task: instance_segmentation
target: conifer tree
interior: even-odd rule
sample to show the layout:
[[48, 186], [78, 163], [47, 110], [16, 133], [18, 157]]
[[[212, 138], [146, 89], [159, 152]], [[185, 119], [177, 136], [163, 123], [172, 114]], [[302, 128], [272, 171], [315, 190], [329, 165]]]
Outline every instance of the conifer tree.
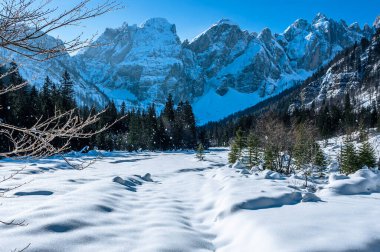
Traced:
[[41, 100], [41, 107], [44, 118], [48, 118], [54, 115], [54, 109], [55, 111], [54, 102], [56, 101], [53, 96], [53, 92], [52, 87], [53, 89], [53, 84], [50, 78], [47, 76], [45, 79], [42, 89], [41, 96], [40, 94]]
[[376, 166], [376, 158], [374, 149], [368, 141], [365, 141], [359, 149], [359, 155], [358, 153], [359, 159], [359, 168], [361, 168], [364, 166], [368, 166], [366, 167], [372, 168]]
[[197, 150], [196, 157], [201, 161], [205, 160], [204, 159], [204, 147], [202, 143], [199, 143]]
[[239, 147], [238, 146], [234, 140], [231, 145], [231, 149], [228, 155], [228, 161], [229, 163], [234, 164], [240, 157]]
[[73, 82], [70, 75], [67, 70], [65, 70], [61, 78], [61, 83], [60, 92], [62, 96], [62, 100], [61, 109], [63, 109], [65, 111], [72, 109], [75, 107], [74, 95]]
[[184, 116], [183, 122], [184, 120], [183, 129], [183, 136], [182, 136], [185, 149], [186, 148], [191, 149], [195, 148], [196, 144], [196, 126], [195, 117], [192, 108], [188, 100], [184, 103], [183, 114], [184, 112], [183, 118]]
[[314, 154], [315, 152], [314, 161], [314, 165], [318, 167], [317, 168], [319, 172], [321, 177], [323, 176], [323, 173], [327, 165], [327, 164], [324, 153], [323, 152], [319, 145], [320, 144], [315, 144], [315, 149]]
[[340, 160], [341, 172], [347, 175], [355, 172], [359, 169], [358, 158], [358, 157], [354, 144], [346, 139], [343, 146], [341, 151]]
[[259, 163], [259, 152], [258, 139], [252, 131], [248, 136], [247, 141], [247, 149], [248, 163], [249, 167], [257, 166]]
[[162, 114], [161, 115], [161, 120], [168, 138], [169, 144], [168, 148], [173, 149], [174, 149], [173, 138], [174, 125], [175, 115], [174, 102], [171, 94], [169, 94]]
[[264, 169], [271, 170], [275, 170], [274, 159], [275, 161], [275, 155], [271, 147], [269, 145], [264, 151]]
[[241, 158], [243, 150], [245, 146], [245, 142], [243, 137], [243, 133], [241, 129], [239, 128], [236, 132], [235, 138], [232, 143], [231, 148], [231, 150], [229, 154], [229, 163], [234, 163]]

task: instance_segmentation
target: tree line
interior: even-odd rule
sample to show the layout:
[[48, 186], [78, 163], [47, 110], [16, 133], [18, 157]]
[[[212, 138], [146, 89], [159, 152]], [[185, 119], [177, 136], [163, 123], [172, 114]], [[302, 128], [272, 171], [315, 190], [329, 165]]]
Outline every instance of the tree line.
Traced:
[[[306, 186], [310, 177], [314, 174], [319, 174], [320, 177], [324, 177], [328, 162], [326, 154], [322, 151], [322, 145], [327, 145], [327, 140], [321, 140], [318, 136], [318, 129], [314, 124], [308, 121], [287, 125], [277, 118], [271, 115], [267, 115], [259, 120], [254, 128], [247, 131], [238, 129], [231, 143], [228, 158], [229, 163], [234, 164], [238, 161], [239, 165], [249, 169], [253, 168], [270, 170], [289, 175], [295, 173], [300, 173], [305, 178]], [[356, 148], [351, 134], [347, 135], [341, 146], [339, 153], [340, 172], [348, 175], [355, 172], [365, 166], [372, 168], [376, 166], [377, 162], [375, 152], [373, 147], [368, 141], [368, 131], [362, 130], [359, 135], [358, 142], [360, 142], [360, 148]]]
[[[105, 112], [99, 115], [99, 119], [96, 123], [89, 125], [87, 130], [94, 132], [102, 128], [106, 125], [112, 125], [108, 130], [89, 138], [72, 138], [71, 143], [71, 150], [80, 150], [87, 146], [91, 149], [96, 148], [107, 150], [125, 150], [129, 151], [144, 150], [165, 150], [194, 149], [198, 142], [194, 115], [190, 103], [181, 101], [176, 106], [170, 94], [160, 114], [153, 103], [146, 109], [128, 109], [124, 102], [118, 110], [115, 103], [111, 100], [105, 107]], [[35, 86], [27, 85], [19, 89], [0, 96], [0, 121], [6, 123], [25, 128], [31, 128], [39, 121], [50, 118], [58, 112], [63, 113], [77, 108], [76, 115], [82, 120], [92, 114], [96, 113], [98, 109], [94, 107], [83, 106], [79, 107], [75, 100], [75, 84], [68, 72], [64, 71], [58, 84], [47, 77], [45, 78], [43, 86], [39, 91]], [[18, 85], [24, 82], [15, 63], [10, 63], [10, 69], [0, 69], [1, 72], [10, 72], [9, 76], [0, 80], [0, 90], [11, 85]], [[1, 135], [0, 151], [6, 151], [10, 149], [12, 144], [7, 137]], [[55, 144], [59, 144], [60, 139], [56, 139]], [[62, 121], [62, 125], [66, 122]]]

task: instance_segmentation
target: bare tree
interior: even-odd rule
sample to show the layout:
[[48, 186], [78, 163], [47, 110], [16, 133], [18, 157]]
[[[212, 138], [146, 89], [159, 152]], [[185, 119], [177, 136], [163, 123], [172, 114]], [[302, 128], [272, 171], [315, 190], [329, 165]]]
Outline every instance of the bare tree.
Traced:
[[[1, 0], [0, 5], [0, 48], [36, 61], [45, 61], [86, 47], [99, 46], [93, 43], [94, 36], [90, 38], [83, 38], [83, 34], [79, 34], [74, 39], [67, 41], [58, 40], [54, 43], [46, 43], [48, 34], [61, 28], [80, 25], [84, 21], [117, 9], [122, 7], [116, 1], [106, 0], [91, 8], [93, 1], [89, 0], [81, 0], [71, 8], [63, 11], [56, 7], [51, 7], [52, 0]], [[106, 125], [101, 129], [94, 131], [89, 130], [89, 126], [93, 125], [98, 122], [100, 117], [105, 112], [93, 113], [82, 119], [76, 109], [65, 112], [56, 111], [55, 115], [46, 119], [41, 118], [30, 128], [19, 127], [5, 122], [0, 122], [0, 135], [4, 136], [11, 142], [10, 151], [1, 153], [1, 157], [32, 157], [39, 158], [62, 153], [70, 148], [70, 141], [75, 138], [87, 138], [104, 131], [113, 125]], [[15, 91], [26, 86], [28, 82], [11, 83], [0, 90], [0, 95]], [[0, 180], [0, 184], [12, 179], [22, 171], [21, 169]], [[0, 80], [6, 78], [19, 69], [11, 69], [0, 75]], [[8, 225], [26, 225], [22, 222], [13, 221], [0, 221], [0, 223]], [[0, 68], [6, 68], [8, 63], [6, 59], [1, 59]], [[2, 191], [0, 196], [21, 186], [19, 185]], [[77, 169], [84, 169], [85, 165], [73, 165], [65, 158], [68, 163]], [[57, 139], [61, 139], [59, 146], [52, 144]], [[26, 249], [29, 245], [22, 250]]]
[[[36, 61], [43, 61], [69, 53], [74, 52], [86, 47], [100, 46], [93, 43], [95, 35], [90, 38], [83, 38], [83, 34], [79, 34], [74, 38], [67, 41], [57, 40], [53, 43], [46, 43], [48, 34], [61, 28], [80, 25], [84, 21], [96, 17], [117, 9], [122, 7], [116, 1], [110, 0], [106, 0], [102, 3], [94, 7], [90, 7], [91, 0], [82, 0], [72, 8], [67, 10], [61, 11], [56, 7], [51, 7], [53, 1], [49, 0], [2, 0], [0, 4], [0, 47], [9, 51]], [[27, 82], [19, 84], [12, 84], [0, 91], [0, 95], [19, 89], [27, 85]], [[9, 71], [0, 76], [0, 80], [8, 76], [13, 73]], [[7, 64], [7, 59], [2, 59], [1, 68]], [[16, 68], [11, 71], [17, 71]]]
[[[89, 7], [92, 0], [82, 0], [70, 9], [62, 11], [55, 7], [51, 8], [51, 0], [5, 0], [0, 3], [0, 47], [33, 60], [44, 61], [90, 46], [100, 46], [92, 43], [94, 38], [83, 39], [82, 33], [69, 41], [56, 40], [56, 44], [45, 43], [48, 33], [69, 26], [76, 26], [85, 20], [96, 17], [121, 7], [116, 1], [108, 0], [94, 7]], [[64, 112], [56, 111], [55, 115], [45, 120], [40, 119], [30, 128], [19, 127], [2, 122], [0, 124], [0, 133], [10, 140], [12, 145], [10, 152], [0, 153], [4, 157], [43, 157], [61, 153], [70, 148], [70, 141], [74, 138], [88, 138], [107, 129], [110, 125], [96, 131], [87, 131], [89, 126], [97, 122], [104, 111], [91, 115], [86, 118], [80, 118], [76, 110]], [[17, 90], [27, 85], [26, 81], [17, 84], [11, 83], [0, 91], [0, 95]], [[4, 79], [19, 69], [11, 69], [0, 75], [0, 79]], [[52, 142], [58, 138], [66, 140], [59, 147], [53, 146]]]
[[284, 124], [281, 120], [277, 119], [275, 115], [268, 114], [264, 117], [260, 118], [258, 122], [256, 127], [257, 135], [261, 137], [260, 141], [265, 150], [270, 149], [274, 156], [273, 164], [276, 171], [284, 173], [289, 173], [289, 168], [290, 160], [292, 157], [293, 140], [292, 138], [290, 129], [284, 125]]

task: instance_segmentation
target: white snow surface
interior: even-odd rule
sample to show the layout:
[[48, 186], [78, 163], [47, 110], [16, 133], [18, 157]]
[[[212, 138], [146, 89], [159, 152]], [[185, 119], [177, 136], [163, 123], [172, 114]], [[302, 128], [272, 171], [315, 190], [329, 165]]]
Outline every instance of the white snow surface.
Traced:
[[[80, 171], [71, 169], [60, 159], [53, 158], [25, 163], [8, 160], [1, 161], [1, 175], [6, 175], [16, 169], [25, 167], [24, 171], [6, 184], [2, 184], [2, 188], [30, 181], [7, 195], [13, 198], [1, 198], [0, 216], [3, 221], [25, 220], [28, 225], [23, 227], [0, 226], [0, 251], [9, 251], [30, 245], [27, 251], [214, 251], [378, 251], [380, 244], [380, 192], [375, 190], [366, 193], [354, 192], [348, 195], [335, 189], [333, 194], [331, 188], [342, 188], [337, 183], [353, 184], [371, 177], [379, 185], [379, 174], [365, 169], [347, 178], [335, 176], [331, 185], [327, 180], [315, 194], [298, 188], [302, 181], [295, 176], [287, 177], [271, 172], [244, 172], [226, 165], [228, 150], [219, 148], [206, 153], [206, 161], [198, 161], [193, 152], [183, 152], [103, 153], [104, 158], [86, 170]], [[90, 158], [90, 154], [78, 158], [85, 159]]]

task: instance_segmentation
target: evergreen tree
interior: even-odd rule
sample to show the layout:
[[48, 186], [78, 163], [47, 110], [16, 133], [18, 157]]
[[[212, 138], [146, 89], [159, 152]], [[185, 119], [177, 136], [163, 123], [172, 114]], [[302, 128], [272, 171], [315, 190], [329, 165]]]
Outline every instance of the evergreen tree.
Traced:
[[323, 176], [323, 173], [327, 165], [327, 164], [324, 153], [323, 152], [319, 145], [320, 144], [315, 144], [315, 148], [314, 165], [318, 167], [317, 168], [319, 172], [321, 177]]
[[229, 163], [234, 163], [241, 158], [243, 151], [243, 150], [245, 146], [245, 142], [243, 137], [243, 133], [241, 129], [239, 128], [236, 132], [235, 139], [232, 141], [231, 148], [229, 155]]
[[174, 148], [173, 143], [173, 135], [174, 125], [175, 115], [174, 102], [171, 94], [170, 93], [165, 104], [165, 106], [162, 114], [161, 115], [161, 121], [163, 126], [164, 126], [166, 134], [167, 134], [170, 146], [166, 146], [172, 149]]
[[61, 109], [64, 109], [62, 110], [67, 111], [74, 108], [75, 106], [74, 95], [73, 82], [70, 75], [67, 70], [65, 70], [61, 78], [61, 87], [60, 91], [62, 96], [62, 100]]
[[315, 142], [307, 130], [306, 126], [305, 124], [301, 124], [296, 127], [295, 134], [294, 154], [295, 162], [297, 169], [301, 170], [310, 164], [311, 164], [313, 158]]
[[177, 105], [177, 109], [175, 111], [175, 115], [173, 124], [172, 137], [173, 137], [172, 142], [173, 146], [175, 149], [180, 148], [185, 148], [183, 140], [184, 131], [183, 133], [185, 122], [184, 108], [184, 104], [181, 100]]
[[355, 172], [359, 169], [358, 158], [358, 157], [354, 144], [350, 142], [346, 139], [343, 146], [342, 147], [340, 158], [340, 166], [342, 173], [346, 174], [347, 175]]
[[198, 146], [196, 156], [200, 161], [203, 161], [204, 159], [204, 148], [201, 142]]
[[233, 164], [239, 159], [241, 154], [239, 150], [239, 148], [235, 141], [233, 141], [231, 145], [231, 147], [230, 151], [228, 155], [228, 162], [232, 164]]
[[272, 147], [268, 146], [267, 146], [264, 151], [264, 169], [271, 170], [275, 170], [275, 166], [274, 162], [275, 158], [275, 155], [273, 150]]
[[196, 144], [196, 126], [195, 117], [193, 112], [192, 107], [188, 101], [187, 100], [184, 104], [183, 113], [184, 113], [183, 118], [184, 116], [183, 123], [184, 121], [183, 128], [183, 134], [182, 136], [185, 149], [186, 148], [191, 149], [195, 148]]
[[54, 102], [56, 97], [53, 97], [53, 95], [57, 95], [53, 90], [53, 84], [49, 77], [47, 76], [45, 79], [43, 87], [42, 86], [42, 91], [40, 95], [41, 103], [41, 107], [43, 115], [44, 118], [48, 118], [54, 115], [55, 105], [54, 107]]
[[366, 166], [370, 168], [374, 168], [376, 165], [376, 158], [375, 151], [371, 145], [368, 141], [364, 141], [359, 149], [359, 155], [358, 153], [359, 159], [359, 168]]
[[258, 140], [254, 133], [252, 132], [251, 132], [248, 137], [247, 140], [247, 149], [248, 163], [249, 167], [251, 167], [259, 165], [259, 151]]
[[153, 103], [148, 109], [146, 121], [147, 137], [148, 138], [147, 147], [150, 150], [155, 150], [159, 148], [159, 141], [160, 143], [159, 137], [160, 139], [159, 133], [157, 119], [155, 106]]

